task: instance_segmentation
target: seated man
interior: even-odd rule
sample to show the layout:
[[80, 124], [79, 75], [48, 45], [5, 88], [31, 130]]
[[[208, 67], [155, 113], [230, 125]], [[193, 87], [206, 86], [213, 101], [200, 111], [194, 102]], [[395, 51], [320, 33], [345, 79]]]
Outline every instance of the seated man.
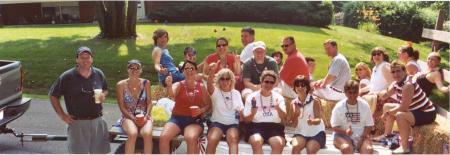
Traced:
[[264, 70], [271, 70], [275, 72], [276, 73], [278, 73], [278, 68], [276, 62], [272, 57], [266, 56], [266, 50], [265, 43], [261, 41], [260, 41], [253, 43], [256, 45], [253, 49], [253, 58], [249, 59], [246, 60], [243, 65], [243, 81], [245, 88], [246, 89], [242, 90], [242, 95], [244, 99], [245, 100], [247, 96], [251, 93], [255, 91], [260, 90], [261, 86], [260, 85], [261, 81], [260, 79], [261, 75]]
[[331, 63], [328, 69], [328, 73], [325, 78], [317, 81], [312, 84], [316, 90], [314, 92], [315, 95], [323, 99], [337, 101], [344, 99], [345, 97], [343, 90], [345, 83], [346, 82], [351, 79], [351, 72], [350, 67], [347, 60], [342, 54], [338, 53], [338, 49], [336, 41], [329, 39], [324, 43], [324, 47], [327, 55], [332, 58]]

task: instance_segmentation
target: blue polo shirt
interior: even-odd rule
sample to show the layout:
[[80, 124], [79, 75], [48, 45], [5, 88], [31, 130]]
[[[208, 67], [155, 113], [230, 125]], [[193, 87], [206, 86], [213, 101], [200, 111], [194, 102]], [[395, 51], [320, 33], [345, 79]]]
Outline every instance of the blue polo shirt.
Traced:
[[74, 67], [61, 74], [56, 80], [51, 87], [49, 91], [49, 95], [59, 98], [63, 95], [65, 103], [67, 112], [71, 115], [78, 117], [92, 117], [99, 116], [102, 112], [102, 104], [96, 104], [94, 98], [94, 89], [100, 89], [107, 90], [107, 84], [104, 73], [100, 69], [93, 67], [91, 69], [91, 75], [87, 78], [85, 78], [79, 74], [76, 67]]

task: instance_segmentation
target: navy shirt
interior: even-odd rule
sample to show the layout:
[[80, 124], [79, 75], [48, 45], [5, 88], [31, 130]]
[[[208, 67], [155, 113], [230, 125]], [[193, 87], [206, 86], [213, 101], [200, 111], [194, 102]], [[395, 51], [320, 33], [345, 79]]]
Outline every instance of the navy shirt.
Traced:
[[79, 74], [76, 67], [68, 70], [59, 76], [57, 80], [54, 82], [49, 91], [49, 95], [59, 98], [62, 96], [64, 96], [65, 105], [68, 113], [76, 117], [88, 117], [97, 116], [101, 114], [102, 110], [102, 104], [96, 104], [94, 98], [94, 89], [100, 89], [107, 90], [107, 83], [103, 72], [99, 68], [92, 67], [91, 71], [91, 75], [87, 78], [85, 78]]

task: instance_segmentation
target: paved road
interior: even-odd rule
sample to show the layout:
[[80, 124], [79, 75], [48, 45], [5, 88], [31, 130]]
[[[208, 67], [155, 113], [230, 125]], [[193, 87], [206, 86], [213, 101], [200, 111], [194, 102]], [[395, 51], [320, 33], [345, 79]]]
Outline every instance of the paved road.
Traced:
[[[8, 126], [18, 132], [22, 132], [27, 134], [31, 133], [35, 134], [39, 134], [66, 135], [66, 125], [59, 118], [54, 111], [49, 101], [43, 100], [37, 100], [33, 99], [31, 103], [30, 107], [26, 113], [21, 117], [9, 124]], [[7, 154], [18, 153], [23, 154], [46, 153], [55, 153], [62, 154], [67, 153], [67, 146], [66, 141], [59, 141], [37, 142], [25, 142], [23, 148], [19, 140], [11, 134], [0, 134], [0, 154]], [[120, 112], [117, 105], [109, 104], [104, 104], [104, 118], [110, 127], [120, 116]], [[111, 149], [113, 153], [118, 146], [118, 144], [111, 143]]]

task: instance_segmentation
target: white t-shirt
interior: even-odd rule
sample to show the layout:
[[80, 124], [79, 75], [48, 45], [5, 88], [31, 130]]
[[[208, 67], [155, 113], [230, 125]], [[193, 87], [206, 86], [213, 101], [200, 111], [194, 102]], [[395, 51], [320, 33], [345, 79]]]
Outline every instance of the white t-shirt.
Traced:
[[[272, 95], [270, 96], [265, 97], [260, 94], [260, 91], [256, 91], [249, 95], [246, 100], [244, 110], [244, 116], [248, 116], [251, 114], [252, 104], [252, 100], [255, 99], [256, 101], [257, 111], [252, 121], [252, 122], [257, 123], [265, 122], [276, 123], [281, 123], [281, 120], [275, 107], [279, 104], [282, 111], [286, 112], [286, 107], [284, 99], [280, 94], [274, 91], [272, 91]], [[262, 104], [261, 102], [262, 99]]]
[[253, 51], [252, 51], [254, 47], [253, 41], [252, 43], [247, 44], [242, 51], [240, 55], [240, 60], [241, 62], [245, 62], [248, 59], [253, 57]]
[[358, 97], [357, 101], [357, 105], [351, 105], [347, 104], [347, 99], [344, 99], [338, 102], [332, 111], [331, 122], [331, 126], [334, 127], [338, 127], [341, 129], [346, 130], [348, 129], [350, 124], [353, 132], [352, 138], [357, 137], [362, 135], [364, 131], [364, 128], [369, 126], [373, 126], [374, 124], [372, 117], [370, 108], [368, 104], [365, 100]]
[[244, 106], [239, 91], [238, 91], [234, 89], [228, 92], [225, 92], [216, 87], [214, 90], [213, 94], [211, 95], [212, 105], [212, 114], [211, 121], [213, 122], [217, 122], [225, 125], [238, 124], [239, 120], [235, 118], [236, 114], [236, 111], [238, 111], [244, 108]]
[[361, 85], [365, 85], [366, 86], [370, 85], [370, 81], [367, 79], [363, 79], [361, 80], [360, 80], [359, 84]]

